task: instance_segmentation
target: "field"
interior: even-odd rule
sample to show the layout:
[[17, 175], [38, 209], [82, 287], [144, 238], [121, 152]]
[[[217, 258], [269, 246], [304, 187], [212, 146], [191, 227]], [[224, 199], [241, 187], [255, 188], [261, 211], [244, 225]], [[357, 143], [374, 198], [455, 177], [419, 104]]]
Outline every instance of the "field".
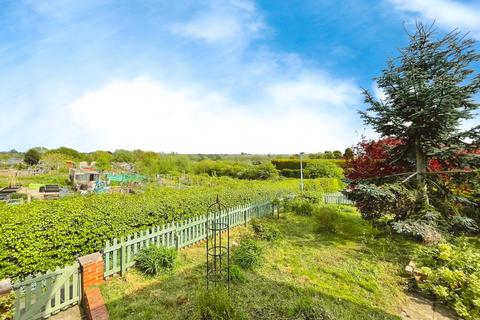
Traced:
[[[334, 232], [321, 231], [321, 226], [316, 216], [299, 216], [291, 213], [283, 214], [280, 219], [272, 218], [267, 219], [269, 225], [275, 225], [281, 232], [281, 238], [273, 242], [262, 241], [265, 251], [264, 263], [252, 271], [243, 271], [246, 282], [232, 284], [232, 299], [234, 304], [247, 319], [307, 319], [298, 315], [299, 307], [307, 303], [318, 307], [333, 319], [398, 319], [399, 308], [405, 300], [404, 288], [407, 280], [401, 276], [403, 268], [408, 261], [411, 250], [416, 246], [413, 242], [378, 232], [360, 218], [359, 214], [351, 207], [330, 207], [337, 211], [338, 217]], [[111, 319], [195, 319], [197, 294], [205, 285], [205, 249], [203, 243], [182, 251], [175, 271], [156, 277], [148, 277], [135, 270], [129, 271], [125, 279], [115, 277], [101, 287]], [[232, 237], [235, 243], [245, 231], [243, 227], [236, 230]]]

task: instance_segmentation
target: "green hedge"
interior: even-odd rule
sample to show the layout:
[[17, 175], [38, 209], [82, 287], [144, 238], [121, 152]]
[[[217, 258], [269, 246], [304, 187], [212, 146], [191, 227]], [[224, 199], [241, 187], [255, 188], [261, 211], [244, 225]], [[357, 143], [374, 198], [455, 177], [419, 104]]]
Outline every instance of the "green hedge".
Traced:
[[[303, 162], [303, 170], [304, 178], [309, 178], [314, 179], [323, 177], [324, 178], [334, 178], [341, 179], [344, 177], [342, 168], [339, 161], [344, 161], [342, 160], [311, 159], [305, 159]], [[282, 176], [290, 178], [300, 178], [300, 159], [273, 159], [272, 163]]]
[[[144, 193], [135, 195], [107, 194], [72, 197], [54, 201], [38, 201], [22, 205], [0, 207], [0, 279], [8, 277], [20, 277], [36, 272], [41, 272], [71, 263], [77, 257], [102, 249], [106, 240], [135, 232], [151, 226], [174, 220], [179, 220], [193, 216], [204, 214], [217, 195], [227, 207], [274, 198], [279, 195], [299, 191], [299, 180], [267, 181], [240, 181], [221, 177], [214, 185], [194, 187], [183, 189], [153, 187], [148, 189]], [[317, 187], [321, 190], [319, 181]]]

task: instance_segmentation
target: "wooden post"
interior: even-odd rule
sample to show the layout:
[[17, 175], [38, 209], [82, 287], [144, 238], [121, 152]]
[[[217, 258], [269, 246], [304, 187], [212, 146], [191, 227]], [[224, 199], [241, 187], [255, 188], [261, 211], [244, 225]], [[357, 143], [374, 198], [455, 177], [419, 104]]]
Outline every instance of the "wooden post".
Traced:
[[245, 207], [244, 212], [244, 226], [247, 227], [247, 210]]
[[120, 274], [123, 278], [126, 274], [127, 262], [127, 254], [126, 245], [123, 237], [122, 236], [120, 245], [121, 245], [120, 264]]

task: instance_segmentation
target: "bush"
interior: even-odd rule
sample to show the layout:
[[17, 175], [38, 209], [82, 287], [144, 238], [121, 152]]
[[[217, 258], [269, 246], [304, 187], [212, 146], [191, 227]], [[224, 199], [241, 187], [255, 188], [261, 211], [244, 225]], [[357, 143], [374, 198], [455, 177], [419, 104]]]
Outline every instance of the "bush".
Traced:
[[24, 162], [29, 165], [35, 165], [39, 163], [40, 159], [40, 154], [38, 150], [34, 149], [30, 149], [25, 153], [24, 158]]
[[139, 252], [135, 258], [137, 268], [145, 273], [150, 275], [154, 275], [158, 274], [161, 270], [169, 270], [173, 268], [177, 256], [177, 252], [175, 249], [163, 247], [158, 247], [153, 245], [143, 249]]
[[287, 204], [287, 210], [288, 210], [295, 213], [299, 215], [309, 216], [313, 214], [314, 209], [314, 205], [308, 200], [305, 198], [300, 197], [290, 200]]
[[234, 250], [232, 256], [232, 261], [239, 266], [244, 269], [252, 269], [255, 267], [260, 265], [262, 260], [263, 250], [262, 248], [256, 240], [249, 238], [245, 238], [240, 241], [239, 247], [238, 245]]
[[449, 305], [457, 312], [459, 316], [465, 319], [471, 320], [480, 318], [480, 254], [476, 248], [464, 241], [460, 241], [458, 245], [454, 245], [445, 243], [432, 247], [422, 247], [416, 254], [416, 261], [421, 271], [426, 277], [426, 281], [418, 285], [423, 292], [434, 295], [439, 300]]
[[372, 184], [358, 184], [349, 189], [344, 192], [348, 199], [356, 202], [357, 207], [360, 211], [364, 219], [373, 221], [381, 219], [386, 216], [393, 216], [395, 221], [401, 221], [414, 214], [418, 209], [416, 192], [407, 188], [402, 184], [398, 183], [396, 184], [387, 184], [379, 186]]
[[320, 160], [313, 160], [309, 161], [306, 167], [305, 172], [305, 176], [311, 179], [319, 178], [323, 177], [324, 178], [334, 178], [341, 179], [344, 177], [343, 173], [343, 169], [339, 166], [331, 161], [322, 159]]
[[243, 319], [242, 315], [236, 310], [226, 290], [217, 290], [215, 291], [201, 291], [197, 296], [196, 307], [198, 315], [201, 320], [239, 320]]
[[303, 297], [298, 300], [293, 309], [292, 312], [296, 319], [309, 320], [330, 320], [334, 318], [325, 310], [318, 305], [315, 305], [311, 299]]
[[14, 293], [11, 293], [7, 295], [0, 296], [0, 320], [9, 320], [13, 319], [13, 309], [15, 300], [15, 296]]
[[338, 231], [337, 228], [339, 217], [339, 216], [335, 209], [328, 207], [320, 207], [322, 208], [318, 208], [315, 212], [315, 218], [316, 216], [318, 223], [319, 221], [319, 231], [322, 232], [335, 233]]
[[258, 238], [262, 240], [271, 241], [277, 240], [280, 235], [280, 231], [276, 227], [267, 225], [265, 222], [256, 219], [251, 221], [252, 228], [257, 238]]
[[230, 270], [230, 279], [232, 282], [239, 283], [245, 283], [246, 281], [245, 275], [243, 273], [240, 267], [236, 265], [231, 265]]

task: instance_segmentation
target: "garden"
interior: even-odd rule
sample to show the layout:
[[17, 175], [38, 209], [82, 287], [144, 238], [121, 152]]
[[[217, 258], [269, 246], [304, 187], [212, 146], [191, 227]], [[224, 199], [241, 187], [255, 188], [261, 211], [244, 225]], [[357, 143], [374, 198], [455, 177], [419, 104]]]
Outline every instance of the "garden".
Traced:
[[[135, 267], [99, 286], [111, 319], [311, 319], [399, 319], [411, 303], [411, 295], [418, 294], [434, 304], [444, 306], [449, 319], [480, 320], [480, 126], [463, 131], [463, 123], [473, 118], [479, 106], [474, 100], [480, 89], [480, 77], [470, 65], [480, 62], [480, 55], [473, 49], [474, 41], [456, 31], [439, 36], [434, 27], [417, 23], [415, 34], [408, 34], [410, 41], [374, 80], [385, 96], [381, 99], [365, 89], [364, 96], [368, 109], [361, 113], [362, 120], [379, 134], [379, 139], [364, 139], [343, 153], [338, 151], [303, 155], [171, 155], [135, 150], [100, 151], [84, 154], [68, 148], [27, 153], [36, 159], [94, 161], [100, 170], [110, 170], [117, 161], [124, 161], [148, 179], [126, 193], [76, 194], [57, 200], [32, 202], [13, 206], [0, 203], [0, 279], [8, 278], [20, 281], [37, 272], [43, 273], [75, 262], [80, 256], [102, 251], [107, 241], [121, 240], [172, 222], [180, 223], [205, 215], [214, 200], [219, 199], [226, 210], [255, 203], [267, 203], [272, 212], [268, 217], [257, 219], [231, 230], [231, 263], [228, 276], [229, 290], [219, 283], [217, 290], [206, 290], [205, 244], [198, 243], [182, 250], [159, 246], [135, 247]], [[328, 204], [324, 195], [332, 193], [349, 200], [350, 206]], [[59, 175], [49, 174], [25, 181], [60, 181]], [[0, 302], [2, 313], [12, 312], [11, 302]]]
[[[164, 268], [155, 276], [146, 274], [139, 269], [128, 272], [126, 278], [113, 278], [100, 287], [111, 319], [150, 319], [156, 317], [170, 319], [398, 319], [399, 308], [406, 300], [404, 290], [408, 285], [408, 278], [403, 275], [404, 266], [408, 263], [410, 252], [419, 245], [410, 240], [398, 238], [386, 233], [380, 233], [363, 220], [352, 206], [318, 205], [306, 215], [289, 212], [280, 214], [280, 218], [272, 217], [255, 221], [246, 228], [241, 227], [232, 233], [232, 242], [231, 293], [230, 297], [221, 291], [215, 301], [205, 293], [205, 245], [200, 244], [180, 251], [171, 268]], [[204, 314], [214, 312], [209, 317]]]

